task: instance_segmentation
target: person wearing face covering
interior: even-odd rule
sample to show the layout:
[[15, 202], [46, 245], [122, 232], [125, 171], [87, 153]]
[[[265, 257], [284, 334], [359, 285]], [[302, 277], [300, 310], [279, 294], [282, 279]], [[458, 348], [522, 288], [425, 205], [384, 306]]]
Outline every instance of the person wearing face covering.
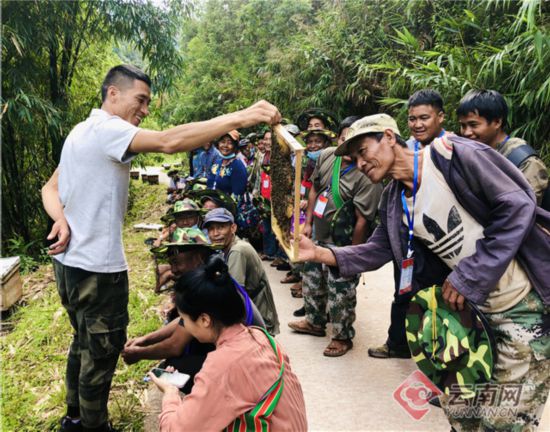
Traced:
[[238, 141], [240, 136], [238, 131], [232, 130], [220, 138], [216, 145], [220, 154], [214, 161], [209, 172], [207, 184], [208, 188], [218, 190], [235, 197], [241, 196], [245, 192], [247, 183], [247, 173], [246, 168], [242, 161], [237, 158]]
[[[311, 188], [309, 192], [305, 226], [303, 230], [304, 235], [314, 239], [317, 245], [356, 244], [363, 243], [370, 234], [376, 216], [378, 204], [382, 193], [382, 186], [374, 184], [358, 170], [350, 157], [335, 157], [336, 146], [320, 150], [312, 150], [317, 163], [311, 176]], [[327, 309], [332, 325], [332, 339], [323, 354], [329, 357], [343, 356], [353, 345], [356, 298], [356, 287], [359, 280], [359, 274], [348, 277], [337, 277], [328, 271], [327, 267], [315, 262], [305, 262], [302, 274], [302, 282], [305, 311], [305, 319], [289, 323], [289, 327], [299, 333], [324, 336], [327, 322]], [[338, 143], [344, 142], [346, 131], [358, 117], [348, 117], [341, 123]], [[318, 134], [311, 131], [306, 136], [306, 141], [310, 147], [316, 143]], [[341, 223], [333, 224], [341, 218]]]

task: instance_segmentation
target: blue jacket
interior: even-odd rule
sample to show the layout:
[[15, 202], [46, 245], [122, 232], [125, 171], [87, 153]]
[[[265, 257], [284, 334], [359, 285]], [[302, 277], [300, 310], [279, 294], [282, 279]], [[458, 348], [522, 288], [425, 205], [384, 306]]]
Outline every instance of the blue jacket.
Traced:
[[217, 157], [213, 163], [208, 174], [207, 187], [210, 189], [217, 189], [229, 195], [239, 196], [245, 193], [247, 182], [247, 171], [242, 161], [236, 158], [231, 161], [231, 163], [223, 167], [221, 165], [223, 160], [221, 157]]
[[[526, 272], [533, 286], [546, 305], [550, 305], [550, 213], [536, 206], [535, 195], [523, 175], [511, 162], [488, 146], [463, 138], [452, 135], [445, 138], [452, 146], [452, 157], [448, 159], [432, 145], [430, 149], [432, 158], [459, 202], [484, 229], [484, 237], [477, 242], [476, 253], [460, 261], [453, 271], [418, 239], [413, 239], [415, 262], [413, 278], [414, 291], [436, 284], [441, 285], [446, 277], [462, 295], [474, 303], [483, 304], [502, 276], [513, 257], [518, 260]], [[379, 210], [381, 223], [365, 244], [332, 249], [342, 277], [377, 269], [392, 260], [399, 266], [407, 251], [407, 228], [402, 222], [403, 211], [400, 194], [403, 187], [401, 182], [393, 181], [384, 189]]]

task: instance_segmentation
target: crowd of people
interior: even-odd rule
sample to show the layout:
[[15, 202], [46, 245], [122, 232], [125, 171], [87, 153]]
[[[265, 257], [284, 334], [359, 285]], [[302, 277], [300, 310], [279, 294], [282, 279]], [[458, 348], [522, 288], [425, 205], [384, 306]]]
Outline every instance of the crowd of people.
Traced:
[[[75, 332], [66, 368], [67, 413], [61, 422], [61, 431], [113, 431], [106, 412], [110, 385], [119, 354], [128, 365], [145, 359], [162, 361], [160, 368], [188, 374], [191, 378], [181, 390], [150, 373], [150, 378], [164, 393], [160, 430], [307, 430], [307, 417], [301, 385], [276, 337], [281, 325], [263, 261], [283, 272], [281, 282], [291, 284], [289, 295], [303, 299], [303, 307], [293, 313], [300, 319], [286, 323], [294, 332], [324, 338], [330, 322], [330, 340], [322, 354], [328, 357], [344, 356], [353, 347], [357, 284], [361, 274], [393, 262], [393, 296], [387, 340], [367, 352], [372, 358], [411, 358], [444, 394], [429, 401], [443, 408], [454, 430], [522, 430], [538, 426], [550, 388], [550, 211], [547, 167], [523, 139], [507, 135], [508, 108], [505, 99], [495, 90], [471, 90], [455, 108], [461, 129], [454, 132], [444, 129], [445, 109], [441, 95], [433, 89], [418, 90], [408, 98], [408, 140], [390, 115], [348, 116], [340, 122], [328, 111], [316, 108], [304, 111], [294, 122], [283, 119], [275, 107], [263, 101], [235, 113], [157, 133], [136, 127], [148, 113], [150, 78], [133, 66], [121, 65], [108, 72], [102, 88], [103, 106], [72, 131], [64, 146], [60, 166], [43, 189], [44, 206], [55, 222], [50, 237], [58, 290]], [[171, 292], [165, 325], [151, 333], [126, 340], [128, 281], [121, 239], [121, 227], [127, 199], [129, 162], [138, 152], [189, 152], [189, 172], [170, 171], [165, 228], [152, 242], [151, 252], [156, 264], [156, 292]], [[299, 262], [290, 261], [272, 229], [272, 177], [277, 175], [270, 164], [273, 141], [271, 126], [280, 122], [305, 148], [300, 181], [300, 235]], [[458, 400], [469, 401], [481, 390], [472, 386], [489, 382], [496, 384], [530, 384], [518, 397], [517, 412], [512, 416], [480, 414], [474, 417], [457, 412], [452, 389], [462, 386]], [[429, 313], [444, 310], [459, 323], [438, 333], [437, 321], [418, 330], [407, 313], [417, 313], [426, 293], [430, 294]], [[493, 341], [490, 360], [483, 357], [476, 342], [458, 338], [459, 330], [472, 327], [472, 317], [480, 317], [480, 331]], [[464, 381], [475, 361], [459, 363], [469, 354], [490, 372]], [[75, 187], [96, 177], [87, 195], [73, 193]], [[238, 131], [255, 129], [244, 137]]]

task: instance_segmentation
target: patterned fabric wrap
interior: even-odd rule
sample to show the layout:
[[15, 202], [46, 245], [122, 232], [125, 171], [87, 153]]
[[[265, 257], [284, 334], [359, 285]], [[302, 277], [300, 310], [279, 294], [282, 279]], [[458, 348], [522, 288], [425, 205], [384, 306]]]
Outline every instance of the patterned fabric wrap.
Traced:
[[478, 310], [470, 304], [465, 304], [464, 311], [453, 311], [443, 302], [441, 286], [433, 286], [419, 291], [411, 300], [406, 318], [406, 331], [407, 339], [412, 356], [418, 367], [441, 391], [448, 395], [453, 384], [459, 384], [462, 398], [467, 399], [476, 396], [471, 388], [477, 384], [488, 382], [492, 376], [494, 356], [494, 343], [487, 321]]
[[265, 329], [258, 327], [253, 327], [262, 331], [268, 339], [278, 359], [280, 365], [280, 369], [278, 377], [274, 384], [270, 387], [253, 409], [240, 415], [225, 429], [228, 432], [257, 432], [255, 431], [267, 432], [271, 430], [270, 419], [276, 406], [283, 392], [284, 384], [283, 375], [285, 367], [283, 354], [274, 339]]

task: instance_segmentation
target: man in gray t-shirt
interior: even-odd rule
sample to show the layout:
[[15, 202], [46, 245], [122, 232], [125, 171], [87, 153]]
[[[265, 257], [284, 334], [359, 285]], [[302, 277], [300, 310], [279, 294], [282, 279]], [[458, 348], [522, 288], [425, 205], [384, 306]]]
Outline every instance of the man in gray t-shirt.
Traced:
[[130, 162], [135, 155], [142, 152], [174, 153], [192, 150], [223, 135], [230, 130], [262, 123], [275, 124], [282, 118], [276, 108], [263, 100], [245, 109], [206, 121], [177, 126], [165, 131], [144, 130], [138, 127], [142, 119], [149, 114], [148, 106], [151, 98], [151, 82], [148, 76], [134, 66], [120, 65], [108, 71], [102, 86], [102, 109], [94, 109], [88, 118], [73, 128], [64, 145], [59, 166], [42, 190], [44, 207], [55, 223], [48, 239], [57, 239], [48, 252], [54, 256], [54, 267], [60, 296], [75, 332], [68, 356], [66, 378], [68, 414], [61, 420], [61, 430], [68, 431], [82, 430], [109, 431], [107, 405], [111, 382], [119, 354], [126, 340], [128, 289], [127, 266], [122, 245], [122, 226], [127, 204]]

